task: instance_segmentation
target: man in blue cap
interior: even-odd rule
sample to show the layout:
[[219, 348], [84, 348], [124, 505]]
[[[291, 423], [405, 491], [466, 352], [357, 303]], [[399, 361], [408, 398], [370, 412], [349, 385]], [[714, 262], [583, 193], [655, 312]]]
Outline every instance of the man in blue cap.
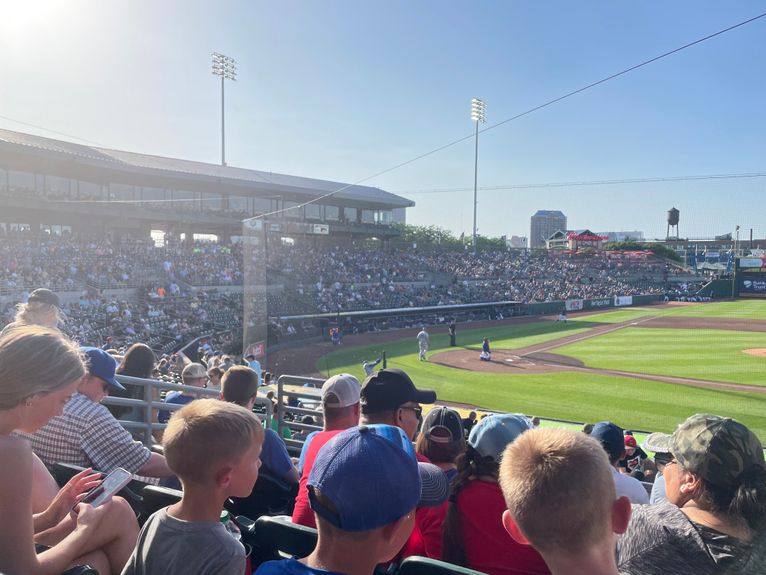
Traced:
[[305, 558], [266, 562], [256, 571], [257, 575], [370, 575], [378, 564], [391, 559], [401, 548], [414, 528], [416, 507], [439, 505], [447, 498], [447, 481], [440, 469], [430, 463], [417, 463], [410, 440], [400, 428], [386, 425], [372, 425], [351, 428], [337, 435], [319, 451], [308, 480], [309, 501], [317, 520], [318, 540], [313, 552]]
[[163, 477], [172, 475], [163, 456], [152, 452], [141, 443], [133, 440], [131, 435], [100, 402], [113, 389], [125, 390], [115, 377], [117, 361], [103, 349], [84, 346], [81, 350], [86, 357], [89, 372], [81, 380], [78, 390], [64, 406], [63, 414], [54, 418], [42, 428], [28, 437], [35, 453], [45, 464], [68, 463], [108, 473], [118, 466], [138, 475], [152, 477]]

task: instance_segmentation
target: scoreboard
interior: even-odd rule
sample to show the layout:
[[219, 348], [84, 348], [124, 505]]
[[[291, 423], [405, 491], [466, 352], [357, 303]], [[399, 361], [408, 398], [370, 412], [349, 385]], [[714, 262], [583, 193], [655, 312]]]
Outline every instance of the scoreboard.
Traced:
[[742, 257], [737, 259], [736, 272], [736, 284], [739, 297], [752, 298], [762, 298], [766, 299], [766, 258], [762, 257]]

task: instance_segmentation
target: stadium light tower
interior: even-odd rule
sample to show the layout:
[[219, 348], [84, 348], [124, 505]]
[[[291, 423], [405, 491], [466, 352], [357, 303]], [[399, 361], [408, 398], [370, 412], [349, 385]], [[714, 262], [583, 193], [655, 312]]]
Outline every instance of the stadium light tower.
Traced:
[[477, 206], [478, 202], [477, 197], [478, 159], [478, 147], [479, 123], [486, 123], [486, 106], [484, 101], [475, 97], [471, 101], [471, 120], [475, 122], [475, 158], [474, 181], [473, 216], [473, 232], [472, 237], [474, 254], [477, 250]]
[[225, 155], [225, 133], [224, 92], [225, 80], [229, 80], [236, 81], [237, 72], [236, 67], [236, 61], [232, 58], [216, 52], [212, 53], [212, 74], [221, 77], [221, 108], [222, 158], [221, 162], [222, 166], [226, 166]]

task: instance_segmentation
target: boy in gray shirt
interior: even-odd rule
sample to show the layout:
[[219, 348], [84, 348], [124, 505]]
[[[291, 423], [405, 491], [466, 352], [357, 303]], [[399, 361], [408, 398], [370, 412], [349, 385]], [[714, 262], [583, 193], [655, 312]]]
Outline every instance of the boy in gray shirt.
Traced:
[[183, 486], [183, 496], [180, 502], [156, 512], [141, 529], [137, 546], [121, 575], [242, 575], [245, 569], [245, 552], [242, 544], [233, 537], [219, 520], [223, 505], [227, 498], [249, 496], [257, 479], [264, 433], [262, 426], [253, 413], [240, 406], [213, 399], [200, 399], [187, 405], [173, 415], [163, 437], [165, 456], [170, 467], [179, 478]]

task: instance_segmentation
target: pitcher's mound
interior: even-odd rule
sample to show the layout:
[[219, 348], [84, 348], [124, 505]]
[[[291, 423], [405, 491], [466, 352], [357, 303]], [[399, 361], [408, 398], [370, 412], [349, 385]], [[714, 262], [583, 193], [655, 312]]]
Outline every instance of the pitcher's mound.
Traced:
[[749, 355], [760, 357], [766, 357], [766, 348], [754, 348], [750, 349], [746, 349], [742, 351]]

